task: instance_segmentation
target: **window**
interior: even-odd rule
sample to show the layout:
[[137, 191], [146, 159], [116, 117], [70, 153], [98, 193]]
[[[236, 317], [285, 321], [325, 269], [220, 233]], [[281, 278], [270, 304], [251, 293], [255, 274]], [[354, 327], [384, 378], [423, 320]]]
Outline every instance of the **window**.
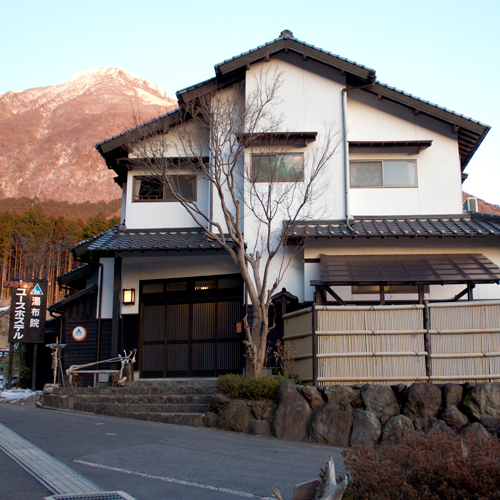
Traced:
[[303, 153], [281, 154], [252, 154], [252, 178], [253, 182], [292, 182], [303, 181], [304, 175], [304, 160]]
[[[133, 201], [138, 202], [158, 201], [171, 202], [177, 201], [171, 190], [166, 185], [165, 187], [159, 177], [158, 180], [151, 176], [134, 176], [134, 183]], [[194, 175], [174, 175], [170, 177], [178, 192], [188, 201], [196, 201], [197, 197], [197, 177]]]
[[377, 161], [350, 161], [350, 187], [417, 187], [417, 181], [416, 160], [379, 160]]

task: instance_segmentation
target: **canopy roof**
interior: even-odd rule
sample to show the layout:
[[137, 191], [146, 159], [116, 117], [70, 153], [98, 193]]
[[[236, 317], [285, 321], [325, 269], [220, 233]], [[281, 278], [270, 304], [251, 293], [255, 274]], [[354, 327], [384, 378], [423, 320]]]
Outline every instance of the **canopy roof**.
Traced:
[[481, 254], [430, 254], [424, 255], [320, 255], [321, 275], [321, 281], [311, 281], [311, 285], [321, 286], [327, 285], [331, 286], [348, 285], [415, 285], [499, 283], [500, 279], [500, 268]]

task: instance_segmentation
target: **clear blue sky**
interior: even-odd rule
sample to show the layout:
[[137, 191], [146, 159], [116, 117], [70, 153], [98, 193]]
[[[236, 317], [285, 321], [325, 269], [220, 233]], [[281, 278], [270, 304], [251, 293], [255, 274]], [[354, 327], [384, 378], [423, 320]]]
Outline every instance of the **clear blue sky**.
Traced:
[[0, 0], [0, 93], [56, 84], [68, 80], [79, 71], [101, 66], [122, 67], [154, 83], [173, 97], [175, 91], [213, 76], [214, 64], [273, 39], [284, 29], [291, 29], [297, 38], [375, 69], [380, 81], [490, 125], [492, 129], [466, 170], [470, 174], [463, 189], [491, 202], [500, 204], [500, 155], [496, 147], [500, 142], [500, 101], [498, 91], [500, 76], [500, 0], [418, 0], [411, 1], [335, 0], [323, 1], [273, 0], [245, 2], [232, 0], [190, 1], [87, 0], [82, 2], [47, 0]]

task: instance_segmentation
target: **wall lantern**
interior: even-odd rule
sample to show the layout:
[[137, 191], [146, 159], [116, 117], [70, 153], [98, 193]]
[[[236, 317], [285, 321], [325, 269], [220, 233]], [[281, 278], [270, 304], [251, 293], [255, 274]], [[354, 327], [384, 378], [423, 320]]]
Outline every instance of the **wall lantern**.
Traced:
[[125, 305], [134, 305], [135, 301], [135, 290], [136, 289], [133, 288], [129, 289], [122, 289], [123, 297], [122, 303]]

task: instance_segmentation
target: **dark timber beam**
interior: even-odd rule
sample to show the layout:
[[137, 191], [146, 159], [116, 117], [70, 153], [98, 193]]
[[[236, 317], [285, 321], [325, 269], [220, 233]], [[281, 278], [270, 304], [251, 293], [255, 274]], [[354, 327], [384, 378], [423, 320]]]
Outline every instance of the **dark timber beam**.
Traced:
[[330, 286], [325, 285], [323, 288], [325, 290], [333, 297], [335, 298], [340, 305], [346, 305], [346, 303], [337, 293], [332, 290]]
[[113, 305], [112, 324], [111, 347], [111, 351], [110, 356], [115, 358], [118, 354], [119, 322], [120, 322], [121, 296], [122, 266], [122, 261], [121, 257], [116, 257], [114, 261], [114, 272], [113, 295]]

